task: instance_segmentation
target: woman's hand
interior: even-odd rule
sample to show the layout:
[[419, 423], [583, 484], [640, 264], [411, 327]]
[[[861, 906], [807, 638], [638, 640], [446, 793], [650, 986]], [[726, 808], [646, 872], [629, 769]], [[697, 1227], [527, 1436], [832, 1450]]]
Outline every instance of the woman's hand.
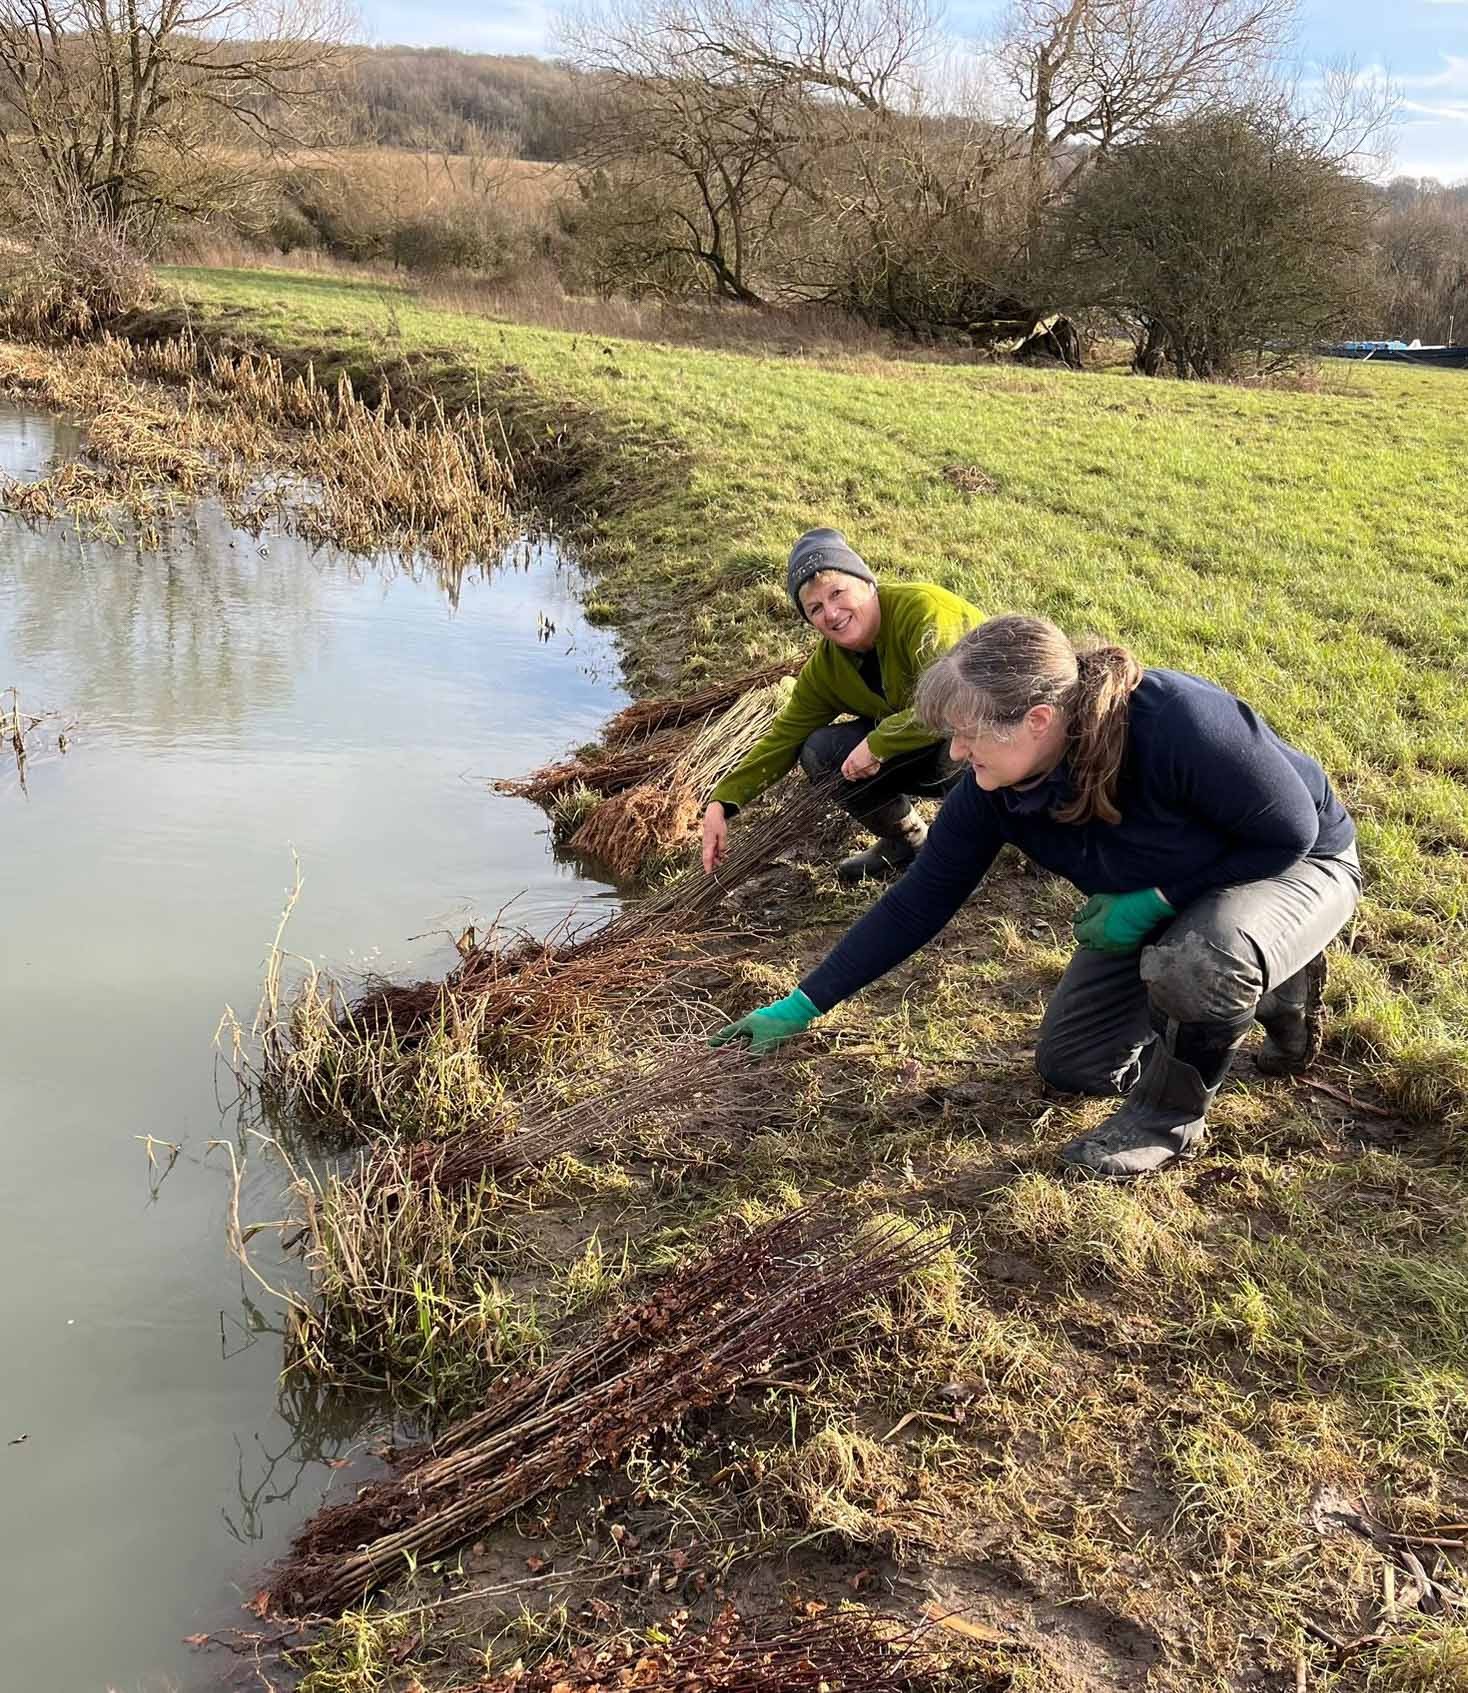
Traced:
[[864, 738], [848, 755], [841, 766], [841, 773], [847, 781], [856, 781], [876, 775], [881, 767], [882, 761], [871, 753], [868, 738]]
[[1153, 888], [1118, 894], [1106, 893], [1092, 896], [1073, 917], [1073, 930], [1080, 945], [1106, 954], [1121, 955], [1137, 951], [1152, 932], [1175, 914], [1175, 910], [1158, 889]]
[[768, 1052], [784, 1041], [803, 1032], [820, 1014], [819, 1009], [800, 989], [796, 989], [782, 999], [752, 1012], [735, 1022], [725, 1026], [709, 1037], [709, 1045], [716, 1047], [735, 1040], [747, 1040], [751, 1052], [758, 1055]]
[[706, 807], [702, 821], [702, 863], [705, 873], [711, 874], [726, 855], [728, 846], [728, 828], [723, 805], [718, 802], [712, 802]]

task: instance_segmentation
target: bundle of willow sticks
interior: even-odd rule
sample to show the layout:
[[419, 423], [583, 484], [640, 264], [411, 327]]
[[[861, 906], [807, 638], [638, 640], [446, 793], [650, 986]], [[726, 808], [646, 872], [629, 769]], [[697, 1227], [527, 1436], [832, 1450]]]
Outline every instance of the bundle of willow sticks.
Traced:
[[736, 766], [770, 728], [788, 696], [788, 683], [776, 683], [744, 693], [723, 714], [708, 718], [657, 776], [598, 802], [568, 843], [570, 850], [608, 865], [620, 879], [644, 876], [693, 833], [708, 797], [721, 778]]
[[623, 742], [598, 757], [573, 757], [542, 766], [519, 778], [499, 778], [493, 782], [494, 791], [547, 806], [570, 788], [583, 787], [605, 798], [657, 778], [668, 769], [693, 739], [694, 730], [681, 728], [658, 733], [645, 739]]
[[805, 662], [803, 658], [787, 661], [674, 698], [638, 702], [625, 708], [610, 720], [603, 732], [603, 745], [614, 748], [661, 731], [696, 722], [726, 710], [744, 695], [796, 674]]
[[636, 1123], [648, 1130], [697, 1135], [700, 1140], [726, 1141], [790, 1120], [794, 1106], [789, 1091], [751, 1088], [744, 1054], [733, 1048], [711, 1049], [701, 1043], [672, 1043], [651, 1060], [630, 1060], [618, 1073], [616, 1086], [568, 1104], [534, 1091], [509, 1103], [503, 1115], [442, 1140], [424, 1140], [402, 1149], [385, 1144], [363, 1168], [363, 1185], [389, 1187], [404, 1181], [429, 1183], [445, 1190], [474, 1186], [485, 1180], [501, 1182], [540, 1172], [558, 1156], [609, 1143]]
[[[935, 1649], [931, 1639], [895, 1622], [860, 1611], [825, 1611], [813, 1616], [785, 1615], [750, 1623], [726, 1606], [703, 1633], [686, 1630], [656, 1645], [621, 1637], [537, 1665], [458, 1689], [454, 1693], [601, 1693], [634, 1687], [644, 1693], [874, 1693], [933, 1693], [953, 1685], [948, 1655]], [[963, 1683], [971, 1692], [1008, 1685], [1008, 1675]]]
[[279, 1614], [337, 1613], [413, 1567], [480, 1535], [535, 1500], [619, 1458], [633, 1443], [719, 1402], [784, 1356], [816, 1352], [854, 1309], [930, 1261], [946, 1244], [938, 1233], [919, 1233], [896, 1223], [853, 1229], [850, 1219], [831, 1209], [808, 1208], [790, 1213], [665, 1278], [648, 1299], [613, 1317], [593, 1340], [497, 1392], [483, 1410], [428, 1446], [401, 1455], [395, 1476], [367, 1486], [356, 1499], [323, 1510], [305, 1526], [266, 1590], [269, 1609]]

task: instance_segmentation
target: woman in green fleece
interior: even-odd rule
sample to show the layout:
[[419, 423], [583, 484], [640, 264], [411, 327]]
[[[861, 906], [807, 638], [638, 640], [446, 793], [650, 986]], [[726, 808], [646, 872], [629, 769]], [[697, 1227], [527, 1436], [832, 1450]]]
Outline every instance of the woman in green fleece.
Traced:
[[918, 583], [879, 587], [873, 573], [837, 530], [817, 527], [800, 536], [789, 556], [786, 583], [796, 610], [823, 638], [798, 675], [792, 695], [767, 733], [715, 788], [703, 819], [703, 866], [711, 874], [726, 852], [728, 822], [739, 809], [780, 778], [798, 761], [813, 781], [839, 770], [845, 781], [838, 803], [877, 836], [875, 845], [838, 863], [839, 878], [851, 882], [889, 876], [913, 861], [927, 828], [912, 807], [911, 795], [942, 795], [962, 770], [948, 758], [945, 743], [914, 717], [910, 702], [919, 673], [982, 620], [978, 609], [941, 587]]

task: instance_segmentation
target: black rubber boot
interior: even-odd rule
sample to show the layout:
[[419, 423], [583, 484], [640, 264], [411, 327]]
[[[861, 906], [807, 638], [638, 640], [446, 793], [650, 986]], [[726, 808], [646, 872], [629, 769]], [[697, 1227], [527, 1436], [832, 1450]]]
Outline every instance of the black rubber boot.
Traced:
[[1158, 1037], [1148, 1050], [1139, 1081], [1118, 1110], [1096, 1131], [1069, 1144], [1060, 1152], [1061, 1163], [1083, 1174], [1097, 1178], [1132, 1179], [1152, 1173], [1197, 1150], [1205, 1134], [1205, 1115], [1231, 1064], [1234, 1052], [1255, 1020], [1251, 1017], [1229, 1024], [1184, 1024], [1157, 1020]]
[[1261, 1000], [1255, 1016], [1265, 1029], [1265, 1039], [1254, 1060], [1259, 1071], [1271, 1076], [1290, 1076], [1302, 1073], [1312, 1065], [1320, 1054], [1324, 1021], [1323, 997], [1327, 971], [1326, 955], [1322, 953]]
[[840, 860], [835, 869], [840, 882], [851, 884], [893, 877], [911, 864], [926, 838], [927, 825], [903, 795], [858, 820], [878, 837], [869, 849]]

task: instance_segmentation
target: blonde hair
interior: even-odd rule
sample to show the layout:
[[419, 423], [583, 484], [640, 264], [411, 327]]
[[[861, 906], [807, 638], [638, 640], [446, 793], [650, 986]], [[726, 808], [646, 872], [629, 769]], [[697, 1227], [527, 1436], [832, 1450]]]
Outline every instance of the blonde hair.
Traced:
[[[803, 596], [806, 587], [816, 584], [826, 585], [838, 579], [844, 583], [865, 586], [869, 591], [869, 597], [876, 595], [879, 586], [874, 582], [834, 568], [824, 568], [815, 572], [799, 585], [798, 595]], [[801, 602], [802, 608], [804, 604], [802, 596]]]
[[988, 620], [963, 638], [921, 675], [914, 699], [914, 711], [934, 731], [983, 730], [1006, 740], [1032, 707], [1047, 704], [1065, 712], [1074, 799], [1054, 814], [1058, 822], [1080, 824], [1097, 820], [1115, 825], [1121, 818], [1115, 799], [1126, 748], [1130, 697], [1142, 679], [1144, 669], [1125, 648], [1090, 639], [1077, 646], [1053, 623], [1038, 617], [1007, 615]]

